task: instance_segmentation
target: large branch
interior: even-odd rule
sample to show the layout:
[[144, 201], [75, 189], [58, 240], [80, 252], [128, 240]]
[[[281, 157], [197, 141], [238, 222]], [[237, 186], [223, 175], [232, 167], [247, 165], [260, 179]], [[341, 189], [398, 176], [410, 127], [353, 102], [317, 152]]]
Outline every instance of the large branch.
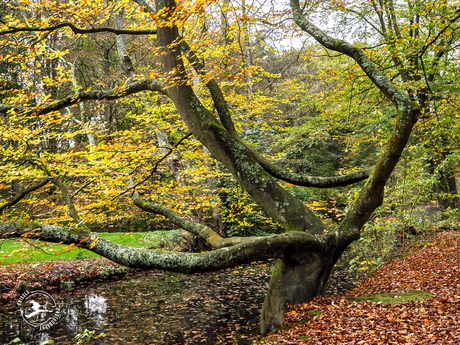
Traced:
[[162, 269], [175, 272], [190, 273], [214, 271], [237, 266], [255, 261], [266, 260], [272, 258], [286, 258], [298, 254], [308, 252], [325, 253], [327, 246], [326, 237], [316, 236], [302, 232], [294, 231], [285, 234], [269, 236], [232, 246], [208, 252], [195, 254], [176, 252], [168, 252], [123, 246], [107, 240], [93, 233], [85, 232], [78, 233], [59, 226], [24, 223], [24, 222], [6, 223], [0, 223], [0, 238], [15, 238], [26, 237], [54, 243], [73, 244], [91, 251], [119, 264], [135, 268]]
[[12, 34], [22, 32], [52, 32], [57, 30], [61, 28], [67, 27], [71, 29], [75, 34], [82, 34], [97, 33], [108, 32], [113, 33], [117, 35], [153, 35], [157, 33], [157, 29], [143, 30], [138, 30], [120, 29], [107, 27], [95, 28], [88, 29], [80, 28], [69, 22], [64, 22], [54, 26], [44, 27], [9, 27], [8, 30], [0, 31], [0, 35]]
[[355, 60], [361, 68], [372, 81], [398, 109], [402, 110], [408, 106], [409, 106], [410, 100], [408, 96], [399, 90], [391, 82], [377, 67], [365, 54], [362, 50], [342, 40], [336, 39], [329, 36], [327, 34], [305, 18], [299, 4], [299, 0], [290, 0], [291, 7], [293, 14], [295, 23], [304, 31], [310, 35], [325, 48], [345, 54]]
[[[215, 79], [211, 79], [205, 84], [210, 92], [214, 105], [218, 113], [220, 121], [227, 131], [233, 136], [237, 137], [236, 130], [229, 110], [225, 99], [221, 89], [217, 83]], [[181, 49], [184, 53], [189, 61], [192, 65], [197, 73], [202, 77], [206, 77], [206, 70], [203, 64], [196, 55], [188, 44], [188, 43], [182, 40], [180, 44]]]
[[[331, 177], [322, 177], [304, 176], [288, 172], [278, 167], [260, 155], [253, 147], [248, 144], [244, 143], [247, 148], [254, 154], [254, 156], [264, 169], [273, 176], [284, 181], [297, 185], [308, 187], [327, 188], [345, 186], [361, 181], [369, 177], [372, 168], [365, 169], [354, 173], [341, 176]], [[230, 133], [237, 137], [233, 122], [227, 104], [220, 88], [215, 79], [210, 79], [206, 85], [210, 91], [214, 104], [218, 112], [221, 122]], [[187, 43], [183, 39], [180, 43], [181, 50], [185, 53], [187, 58], [198, 74], [204, 77], [206, 73], [205, 67]]]
[[366, 179], [369, 177], [374, 167], [371, 167], [352, 173], [346, 175], [329, 177], [309, 176], [305, 176], [287, 171], [279, 167], [268, 160], [258, 153], [251, 145], [244, 143], [247, 148], [251, 151], [256, 159], [267, 172], [273, 176], [279, 179], [292, 184], [306, 187], [327, 188], [347, 186]]
[[147, 212], [163, 215], [165, 217], [174, 224], [201, 238], [214, 248], [220, 248], [237, 245], [243, 243], [249, 243], [257, 239], [261, 239], [263, 237], [237, 237], [223, 238], [218, 234], [208, 227], [199, 223], [181, 217], [173, 211], [168, 208], [157, 205], [151, 202], [144, 201], [137, 192], [134, 194], [132, 199], [135, 205]]
[[150, 91], [159, 92], [169, 97], [169, 93], [162, 83], [156, 80], [147, 78], [140, 80], [134, 81], [128, 84], [113, 89], [103, 90], [81, 91], [67, 97], [47, 103], [38, 104], [35, 106], [21, 106], [0, 104], [0, 113], [5, 113], [9, 111], [32, 113], [36, 115], [41, 115], [60, 110], [87, 100], [113, 100], [144, 91]]
[[412, 105], [397, 117], [393, 131], [384, 148], [381, 156], [368, 180], [342, 222], [336, 232], [337, 240], [336, 247], [346, 247], [348, 243], [360, 238], [360, 231], [375, 209], [382, 204], [385, 185], [399, 160], [404, 149], [409, 139], [413, 127], [420, 117], [420, 112], [424, 105], [419, 106]]
[[[180, 81], [168, 89], [177, 110], [183, 120], [196, 139], [200, 141], [232, 174], [253, 199], [257, 203], [262, 207], [265, 212], [287, 230], [293, 230], [308, 231], [312, 233], [322, 233], [326, 227], [320, 219], [305, 205], [285, 190], [262, 168], [253, 155], [244, 145], [240, 139], [231, 134], [199, 100], [187, 79], [186, 71], [183, 63], [181, 50], [179, 45], [180, 39], [177, 27], [169, 23], [158, 27], [157, 44], [160, 50], [160, 58], [164, 72], [169, 74], [176, 80]], [[176, 6], [174, 0], [157, 1], [158, 6], [172, 8]]]
[[382, 204], [385, 185], [400, 158], [409, 138], [413, 127], [419, 118], [421, 110], [426, 105], [413, 103], [407, 95], [397, 89], [391, 82], [367, 57], [362, 50], [344, 41], [332, 38], [305, 18], [300, 8], [298, 0], [289, 0], [296, 24], [304, 31], [311, 35], [324, 47], [345, 54], [354, 59], [371, 80], [386, 96], [399, 109], [394, 128], [371, 175], [339, 227], [334, 233], [337, 241], [336, 246], [343, 249], [350, 243], [359, 238], [361, 229], [374, 210]]

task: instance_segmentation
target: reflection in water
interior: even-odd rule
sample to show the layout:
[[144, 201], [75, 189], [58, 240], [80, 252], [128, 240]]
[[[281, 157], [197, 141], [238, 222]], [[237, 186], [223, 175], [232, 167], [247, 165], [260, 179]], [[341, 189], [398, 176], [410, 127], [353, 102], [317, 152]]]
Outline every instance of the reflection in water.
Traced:
[[67, 329], [71, 330], [72, 332], [77, 333], [78, 327], [78, 310], [76, 306], [71, 302], [69, 303], [62, 303], [61, 308], [61, 322], [64, 321], [66, 325]]
[[0, 344], [7, 343], [16, 337], [28, 344], [37, 344], [50, 338], [57, 344], [76, 344], [75, 335], [86, 330], [96, 330], [96, 335], [102, 332], [107, 334], [106, 338], [95, 339], [94, 344], [221, 344], [232, 343], [236, 338], [239, 344], [249, 344], [248, 338], [257, 334], [260, 311], [268, 284], [270, 268], [263, 265], [248, 265], [235, 271], [224, 271], [204, 274], [184, 275], [167, 273], [159, 274], [154, 272], [125, 281], [94, 284], [92, 286], [54, 295], [56, 302], [60, 304], [61, 316], [59, 323], [47, 331], [41, 331], [26, 324], [22, 319], [18, 310], [0, 312]]
[[102, 297], [95, 294], [91, 294], [86, 296], [85, 306], [86, 310], [86, 317], [92, 318], [96, 324], [98, 328], [102, 328], [105, 324], [105, 320], [104, 316], [107, 310], [106, 298]]

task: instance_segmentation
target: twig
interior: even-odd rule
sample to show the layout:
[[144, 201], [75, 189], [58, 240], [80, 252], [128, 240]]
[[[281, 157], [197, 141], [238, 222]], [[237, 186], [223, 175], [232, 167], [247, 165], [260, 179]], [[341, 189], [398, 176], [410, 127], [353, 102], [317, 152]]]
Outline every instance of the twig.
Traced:
[[44, 179], [40, 182], [24, 190], [15, 198], [11, 201], [1, 206], [0, 207], [0, 214], [7, 208], [13, 206], [23, 199], [26, 195], [44, 186], [50, 182], [51, 182], [52, 178], [49, 177]]

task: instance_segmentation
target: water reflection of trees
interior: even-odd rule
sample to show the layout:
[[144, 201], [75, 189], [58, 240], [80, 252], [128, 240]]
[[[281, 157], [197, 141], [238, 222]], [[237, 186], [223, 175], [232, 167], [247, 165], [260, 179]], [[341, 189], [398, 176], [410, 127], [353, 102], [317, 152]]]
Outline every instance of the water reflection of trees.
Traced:
[[8, 318], [4, 318], [5, 313], [0, 314], [0, 325], [2, 330], [11, 329], [6, 337], [2, 334], [1, 343], [7, 343], [18, 336], [29, 344], [36, 344], [40, 340], [46, 340], [50, 335], [57, 344], [75, 344], [75, 335], [86, 330], [96, 330], [96, 334], [106, 333], [107, 337], [98, 342], [105, 344], [121, 343], [144, 344], [156, 343], [173, 344], [215, 344], [217, 337], [230, 330], [237, 330], [240, 335], [255, 335], [258, 331], [258, 315], [262, 304], [268, 278], [268, 271], [257, 280], [240, 270], [238, 274], [227, 271], [206, 274], [178, 275], [165, 274], [161, 280], [154, 280], [143, 277], [131, 280], [114, 283], [100, 284], [94, 288], [78, 289], [60, 296], [56, 295], [56, 299], [60, 305], [61, 318], [58, 324], [52, 328], [50, 333], [27, 327], [21, 321], [20, 314], [9, 314]]

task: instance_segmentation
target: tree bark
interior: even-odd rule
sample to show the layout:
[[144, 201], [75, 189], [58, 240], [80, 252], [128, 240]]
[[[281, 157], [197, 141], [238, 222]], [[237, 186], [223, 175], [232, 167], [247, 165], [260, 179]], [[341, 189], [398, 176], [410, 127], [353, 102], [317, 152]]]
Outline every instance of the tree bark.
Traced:
[[[419, 117], [421, 107], [393, 85], [389, 79], [372, 63], [362, 50], [346, 42], [332, 38], [308, 21], [303, 15], [298, 0], [291, 0], [291, 6], [296, 24], [325, 47], [345, 54], [354, 59], [372, 81], [398, 109], [398, 114], [393, 131], [377, 164], [371, 172], [365, 171], [351, 178], [363, 179], [369, 176], [366, 184], [348, 212], [344, 220], [334, 232], [324, 237], [328, 239], [325, 251], [289, 252], [287, 248], [273, 275], [263, 309], [261, 321], [261, 335], [277, 327], [282, 323], [288, 303], [299, 303], [306, 302], [322, 291], [334, 264], [348, 245], [359, 238], [361, 229], [372, 213], [382, 203], [385, 184], [398, 161], [407, 142], [412, 129]], [[169, 26], [162, 26], [158, 28], [157, 42], [161, 50], [161, 61], [165, 73], [172, 73], [174, 79], [182, 81], [171, 86], [168, 90], [177, 110], [195, 138], [202, 142], [217, 159], [222, 162], [257, 203], [287, 230], [299, 230], [322, 235], [325, 226], [305, 205], [284, 190], [272, 179], [271, 175], [311, 185], [330, 184], [331, 180], [302, 179], [292, 174], [283, 174], [247, 146], [239, 137], [233, 126], [230, 113], [217, 83], [210, 82], [208, 86], [220, 118], [220, 122], [204, 107], [195, 95], [187, 80], [179, 45], [177, 28]], [[187, 57], [194, 67], [203, 70], [186, 46], [183, 51], [189, 52]], [[173, 0], [157, 1], [157, 7], [176, 7]], [[332, 183], [342, 182], [332, 177]]]
[[339, 256], [339, 251], [332, 251], [328, 247], [329, 251], [325, 253], [318, 253], [316, 252], [304, 253], [297, 257], [292, 256], [288, 258], [284, 258], [277, 261], [270, 280], [269, 287], [262, 309], [260, 320], [260, 332], [261, 336], [265, 335], [269, 332], [273, 332], [285, 321], [285, 314], [288, 310], [288, 305], [304, 303], [311, 300], [316, 296], [323, 293], [325, 285], [328, 280], [331, 271]]

